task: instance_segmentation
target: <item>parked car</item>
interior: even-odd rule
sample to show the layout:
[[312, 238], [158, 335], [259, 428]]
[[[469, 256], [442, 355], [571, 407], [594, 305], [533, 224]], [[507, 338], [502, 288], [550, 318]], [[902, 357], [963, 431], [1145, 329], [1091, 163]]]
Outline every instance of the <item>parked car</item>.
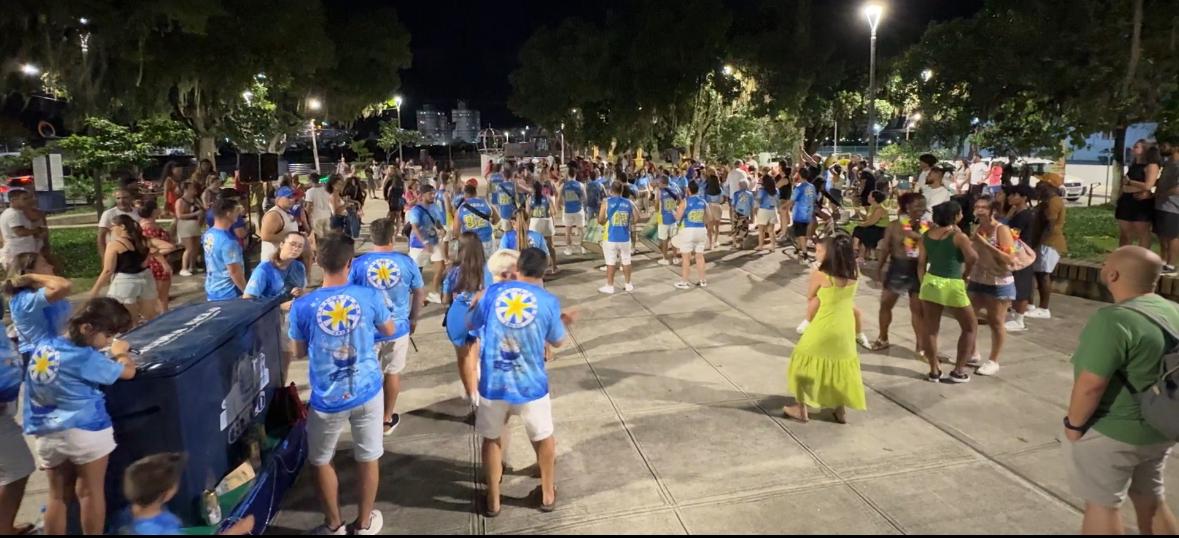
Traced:
[[[1021, 158], [1015, 161], [1015, 170], [1020, 171], [1024, 166], [1028, 166], [1031, 176], [1030, 185], [1034, 187], [1048, 171], [1048, 167], [1054, 165], [1055, 161], [1039, 158]], [[1086, 194], [1087, 190], [1082, 179], [1066, 174], [1058, 193], [1071, 203], [1077, 201]], [[1008, 162], [1006, 158], [999, 157], [991, 159], [990, 163], [999, 162], [1004, 164]]]

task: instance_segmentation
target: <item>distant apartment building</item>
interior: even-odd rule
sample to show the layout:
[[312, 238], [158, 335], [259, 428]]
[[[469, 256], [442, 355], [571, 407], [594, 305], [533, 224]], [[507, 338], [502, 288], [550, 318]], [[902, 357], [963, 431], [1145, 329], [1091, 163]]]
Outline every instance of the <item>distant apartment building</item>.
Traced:
[[469, 143], [475, 143], [479, 137], [480, 129], [480, 114], [478, 110], [469, 109], [464, 101], [458, 101], [457, 108], [451, 111], [451, 118], [453, 129], [452, 139], [456, 142]]
[[449, 119], [444, 111], [438, 110], [432, 105], [426, 104], [417, 110], [417, 129], [426, 140], [428, 144], [437, 145], [460, 143], [476, 143], [478, 139], [480, 130], [480, 114], [478, 110], [469, 109], [464, 101], [459, 101], [456, 108], [451, 110], [451, 115]]

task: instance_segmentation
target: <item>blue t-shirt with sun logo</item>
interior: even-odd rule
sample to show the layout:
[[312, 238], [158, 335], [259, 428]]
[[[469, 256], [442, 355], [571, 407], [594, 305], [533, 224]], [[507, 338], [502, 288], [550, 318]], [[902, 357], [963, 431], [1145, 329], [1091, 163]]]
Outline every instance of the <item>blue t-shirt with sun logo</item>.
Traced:
[[231, 278], [229, 274], [228, 266], [235, 264], [242, 266], [244, 271], [242, 250], [236, 236], [228, 231], [210, 227], [205, 233], [202, 239], [206, 268], [205, 290], [208, 301], [232, 300], [238, 297], [240, 292]]
[[410, 329], [409, 322], [411, 311], [413, 291], [423, 287], [423, 280], [420, 270], [412, 258], [400, 252], [369, 252], [354, 258], [349, 276], [350, 283], [377, 290], [384, 298], [396, 324], [396, 333], [390, 337], [377, 334], [376, 342], [398, 339], [409, 334]]
[[506, 281], [491, 286], [476, 306], [470, 317], [471, 334], [481, 340], [479, 393], [484, 399], [505, 401], [510, 404], [522, 404], [539, 399], [548, 394], [549, 389], [545, 361], [545, 343], [556, 344], [565, 339], [565, 328], [560, 318], [560, 302], [555, 296], [538, 286], [518, 281]]
[[78, 346], [62, 337], [43, 340], [32, 352], [27, 370], [27, 381], [24, 402], [24, 434], [29, 435], [43, 435], [73, 429], [100, 431], [113, 426], [106, 408], [104, 396], [99, 387], [115, 383], [124, 371], [124, 366], [91, 347]]
[[19, 352], [29, 354], [42, 340], [60, 335], [71, 312], [69, 300], [61, 300], [50, 302], [44, 288], [40, 289], [25, 289], [16, 293], [9, 301], [9, 308], [13, 324], [19, 338]]
[[374, 289], [350, 284], [319, 289], [295, 300], [290, 310], [288, 335], [292, 340], [306, 343], [311, 391], [310, 405], [312, 409], [327, 413], [338, 413], [362, 405], [382, 392], [381, 366], [374, 344], [378, 327], [393, 319], [383, 296]]

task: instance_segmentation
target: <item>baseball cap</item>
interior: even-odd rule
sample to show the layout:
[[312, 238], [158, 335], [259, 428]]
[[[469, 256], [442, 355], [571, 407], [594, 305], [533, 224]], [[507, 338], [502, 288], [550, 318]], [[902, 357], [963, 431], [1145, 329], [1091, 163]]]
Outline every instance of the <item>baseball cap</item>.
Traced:
[[275, 193], [275, 198], [289, 198], [293, 197], [294, 193], [293, 189], [287, 186], [282, 186], [277, 189]]

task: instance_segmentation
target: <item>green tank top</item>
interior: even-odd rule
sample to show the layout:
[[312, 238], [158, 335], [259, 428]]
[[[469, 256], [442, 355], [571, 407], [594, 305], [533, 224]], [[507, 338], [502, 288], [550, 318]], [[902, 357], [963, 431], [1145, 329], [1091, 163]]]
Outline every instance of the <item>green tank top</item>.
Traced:
[[964, 257], [960, 250], [953, 243], [955, 234], [949, 234], [941, 239], [933, 239], [928, 232], [923, 236], [923, 242], [925, 247], [929, 273], [944, 278], [962, 278], [962, 265]]

